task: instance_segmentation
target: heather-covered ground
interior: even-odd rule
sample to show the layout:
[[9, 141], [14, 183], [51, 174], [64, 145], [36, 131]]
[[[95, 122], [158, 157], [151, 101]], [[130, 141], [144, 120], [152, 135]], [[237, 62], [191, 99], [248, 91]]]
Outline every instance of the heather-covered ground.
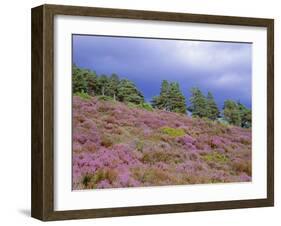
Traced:
[[89, 99], [73, 96], [73, 189], [83, 189], [125, 187], [170, 185], [187, 184], [237, 182], [251, 181], [251, 129], [245, 129], [240, 127], [224, 125], [220, 123], [202, 119], [197, 119], [181, 114], [159, 110], [150, 111], [119, 102], [98, 100], [95, 96]]

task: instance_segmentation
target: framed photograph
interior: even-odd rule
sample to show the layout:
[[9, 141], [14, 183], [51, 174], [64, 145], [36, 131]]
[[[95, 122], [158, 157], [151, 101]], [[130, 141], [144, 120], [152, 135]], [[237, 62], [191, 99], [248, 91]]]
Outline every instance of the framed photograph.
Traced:
[[43, 5], [32, 9], [32, 216], [43, 221], [105, 217], [242, 208], [274, 206], [274, 20], [270, 19], [191, 14], [53, 5]]

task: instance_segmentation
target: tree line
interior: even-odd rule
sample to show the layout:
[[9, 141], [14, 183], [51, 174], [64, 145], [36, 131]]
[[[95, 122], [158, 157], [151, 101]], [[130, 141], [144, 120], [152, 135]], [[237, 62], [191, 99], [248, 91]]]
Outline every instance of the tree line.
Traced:
[[199, 88], [191, 88], [190, 106], [187, 106], [185, 97], [181, 91], [179, 83], [175, 82], [168, 82], [167, 80], [163, 80], [161, 86], [159, 95], [152, 98], [151, 105], [145, 102], [143, 95], [133, 82], [127, 79], [120, 79], [116, 73], [109, 76], [105, 75], [98, 75], [93, 71], [86, 69], [82, 69], [73, 64], [72, 75], [73, 93], [85, 93], [92, 96], [102, 96], [112, 98], [113, 100], [145, 106], [147, 108], [152, 108], [186, 114], [188, 110], [193, 117], [206, 118], [214, 121], [215, 120], [224, 121], [230, 124], [247, 128], [251, 128], [251, 110], [239, 102], [231, 100], [225, 100], [222, 111], [220, 111], [211, 92], [208, 92], [206, 97]]
[[119, 79], [119, 76], [115, 74], [109, 76], [103, 75], [98, 76], [95, 72], [87, 69], [78, 68], [75, 64], [72, 69], [72, 83], [73, 93], [82, 93], [80, 92], [86, 93], [92, 96], [98, 95], [105, 96], [113, 98], [113, 100], [117, 100], [123, 102], [128, 102], [136, 104], [140, 104], [144, 102], [144, 97], [142, 93], [138, 90], [136, 86], [132, 81], [125, 79]]
[[238, 101], [238, 102], [231, 100], [225, 100], [223, 108], [221, 113], [215, 101], [214, 97], [212, 93], [208, 91], [207, 96], [204, 95], [200, 89], [195, 87], [191, 89], [191, 96], [189, 100], [190, 104], [189, 106], [186, 106], [186, 101], [184, 96], [181, 91], [178, 83], [174, 82], [169, 83], [167, 80], [163, 80], [161, 85], [160, 94], [159, 96], [155, 96], [152, 100], [152, 106], [155, 108], [175, 112], [182, 113], [186, 114], [187, 110], [191, 113], [193, 117], [206, 118], [214, 121], [215, 120], [225, 121], [231, 124], [245, 128], [251, 128], [251, 110], [249, 109]]

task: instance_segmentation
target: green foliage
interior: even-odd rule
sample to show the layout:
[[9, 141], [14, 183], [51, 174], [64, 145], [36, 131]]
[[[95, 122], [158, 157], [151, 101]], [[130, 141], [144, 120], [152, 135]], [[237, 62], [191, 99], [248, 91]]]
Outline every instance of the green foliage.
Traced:
[[169, 97], [169, 102], [170, 108], [169, 110], [173, 112], [182, 113], [186, 114], [186, 103], [185, 98], [181, 91], [178, 83], [173, 82], [170, 84]]
[[218, 118], [217, 122], [218, 121], [222, 126], [228, 126], [229, 125], [228, 121], [227, 121], [223, 118]]
[[72, 83], [73, 93], [82, 92], [88, 93], [90, 95], [94, 95], [96, 91], [95, 89], [97, 82], [97, 77], [96, 72], [85, 69], [79, 68], [75, 65], [73, 65], [72, 70]]
[[137, 140], [136, 143], [136, 149], [141, 152], [143, 151], [144, 145], [144, 141], [140, 140]]
[[120, 100], [122, 102], [129, 102], [137, 104], [140, 104], [144, 102], [144, 98], [140, 91], [137, 89], [134, 83], [126, 79], [120, 81], [117, 87], [118, 91], [117, 96], [119, 101]]
[[198, 88], [192, 88], [191, 91], [190, 103], [191, 103], [190, 107], [188, 109], [192, 112], [192, 116], [203, 118], [201, 117], [208, 117], [207, 101], [205, 97], [202, 93], [200, 89]]
[[203, 159], [208, 162], [223, 163], [221, 164], [226, 163], [229, 161], [229, 158], [225, 155], [215, 151], [210, 153], [209, 153], [203, 156]]
[[72, 78], [72, 85], [73, 93], [82, 92], [86, 92], [88, 91], [87, 84], [86, 76], [85, 76], [88, 72], [87, 70], [81, 69], [77, 67], [75, 66], [77, 65], [73, 65], [72, 70], [73, 75]]
[[219, 117], [220, 113], [220, 112], [217, 105], [211, 92], [208, 92], [207, 97], [205, 97], [199, 88], [193, 88], [191, 89], [191, 93], [190, 102], [191, 104], [188, 109], [189, 110], [192, 112], [192, 116], [194, 117], [207, 118], [211, 120], [215, 120]]
[[247, 108], [242, 104], [240, 102], [236, 103], [235, 101], [230, 100], [226, 100], [224, 104], [223, 112], [224, 118], [229, 124], [234, 124], [232, 125], [240, 126], [244, 128], [251, 128], [252, 124], [252, 115], [251, 110]]
[[138, 108], [138, 105], [130, 102], [128, 102], [127, 105], [129, 108]]
[[[106, 75], [97, 76], [95, 72], [85, 69], [80, 68], [73, 64], [72, 77], [73, 89], [73, 93], [81, 93], [83, 92], [93, 96], [94, 95], [99, 95], [107, 97], [110, 97], [114, 100], [118, 100], [122, 102], [129, 102], [137, 104], [141, 104], [144, 102], [144, 98], [141, 92], [138, 90], [133, 82], [128, 80], [120, 80], [117, 74], [113, 74], [109, 77]], [[142, 108], [151, 109], [146, 103]], [[108, 98], [104, 98], [103, 100], [109, 100]]]
[[77, 92], [73, 95], [78, 96], [82, 99], [85, 100], [88, 100], [92, 97], [87, 93], [86, 93], [82, 90], [81, 92]]
[[149, 111], [153, 112], [152, 111], [154, 110], [152, 106], [148, 103], [147, 102], [143, 102], [139, 104], [131, 103], [133, 102], [128, 102], [127, 105], [129, 108], [136, 108], [143, 109]]
[[153, 97], [152, 104], [153, 107], [155, 108], [167, 110], [169, 109], [169, 102], [170, 86], [169, 82], [167, 80], [163, 80], [161, 85], [160, 96], [157, 96]]
[[161, 86], [160, 96], [157, 96], [153, 97], [152, 104], [153, 108], [163, 109], [169, 111], [181, 113], [186, 113], [186, 103], [185, 98], [181, 91], [178, 83], [174, 82], [169, 83], [167, 80], [163, 80]]
[[100, 95], [104, 96], [107, 95], [108, 97], [109, 92], [109, 88], [108, 83], [109, 85], [109, 80], [107, 76], [106, 75], [102, 75], [98, 77], [97, 82], [97, 88], [96, 86], [97, 94]]
[[161, 128], [161, 132], [168, 135], [172, 137], [178, 137], [183, 136], [185, 135], [185, 131], [183, 129], [179, 128], [163, 127]]
[[[74, 64], [72, 68], [72, 83], [74, 95], [80, 96], [81, 98], [86, 100], [90, 99], [90, 96], [98, 96], [99, 100], [109, 101], [113, 100], [128, 103], [129, 107], [144, 109], [148, 111], [153, 111], [153, 108], [162, 109], [168, 111], [186, 114], [186, 100], [180, 89], [178, 82], [168, 82], [167, 80], [163, 80], [161, 86], [160, 95], [153, 97], [151, 104], [144, 102], [144, 97], [132, 81], [125, 79], [120, 80], [117, 74], [112, 74], [111, 76], [103, 75], [99, 76], [93, 71], [87, 69], [79, 68]], [[191, 112], [193, 117], [206, 118], [213, 120], [217, 120], [220, 114], [220, 112], [213, 96], [209, 91], [206, 98], [199, 88], [192, 88], [190, 100], [191, 105], [187, 108]], [[250, 128], [252, 123], [251, 110], [240, 103], [237, 103], [231, 100], [226, 100], [223, 109], [224, 122], [245, 128]]]
[[85, 187], [87, 187], [91, 180], [91, 178], [87, 173], [83, 178], [82, 182]]
[[96, 91], [95, 86], [96, 88], [97, 81], [97, 77], [96, 73], [92, 71], [88, 71], [84, 76], [85, 76], [85, 80], [87, 85], [87, 92], [88, 94], [93, 96], [94, 94], [95, 96]]
[[207, 105], [207, 117], [212, 120], [216, 120], [219, 116], [220, 112], [217, 105], [211, 92], [208, 92], [207, 97], [207, 101], [206, 99]]
[[118, 85], [120, 81], [119, 80], [119, 79], [118, 75], [114, 74], [113, 74], [109, 77], [108, 86], [108, 90], [107, 94], [110, 96], [115, 100], [116, 100], [116, 98], [118, 91]]
[[166, 109], [161, 107], [161, 100], [160, 96], [154, 96], [151, 101], [151, 104], [153, 108], [160, 109], [165, 109], [166, 111]]
[[240, 112], [241, 122], [241, 127], [246, 128], [251, 128], [252, 124], [252, 114], [251, 110], [247, 108], [239, 102], [238, 103], [238, 107]]
[[98, 96], [98, 100], [107, 101], [113, 101], [113, 98], [109, 96]]
[[227, 100], [224, 102], [223, 113], [224, 117], [226, 121], [233, 125], [240, 126], [241, 124], [241, 116], [238, 104], [235, 102], [231, 100]]
[[148, 103], [144, 102], [138, 105], [141, 109], [144, 109], [148, 111], [153, 111], [153, 107]]
[[95, 187], [99, 182], [103, 180], [107, 180], [110, 182], [112, 182], [116, 180], [117, 176], [117, 174], [115, 170], [109, 169], [99, 169], [93, 174], [86, 174], [82, 179], [82, 184], [83, 184], [85, 188], [91, 188], [89, 189], [95, 188]]

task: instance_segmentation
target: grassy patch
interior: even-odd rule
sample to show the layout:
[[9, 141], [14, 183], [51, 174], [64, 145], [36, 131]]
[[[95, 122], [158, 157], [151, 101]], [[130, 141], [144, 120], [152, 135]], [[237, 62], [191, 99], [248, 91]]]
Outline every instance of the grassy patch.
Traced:
[[136, 104], [129, 102], [128, 101], [127, 106], [130, 108], [135, 108], [142, 109], [147, 111], [151, 111], [151, 112], [153, 111], [153, 107], [148, 103], [145, 102], [140, 104]]
[[97, 170], [94, 174], [87, 174], [82, 178], [82, 182], [85, 188], [91, 189], [96, 187], [96, 186], [99, 182], [103, 180], [107, 180], [111, 183], [115, 181], [117, 177], [117, 172], [111, 169], [99, 169], [101, 170]]
[[153, 112], [151, 111], [153, 111], [153, 107], [148, 103], [141, 103], [143, 104], [139, 104], [138, 107], [145, 110]]
[[233, 161], [232, 163], [234, 170], [240, 172], [244, 172], [248, 175], [252, 175], [252, 168], [251, 161], [247, 160], [249, 161], [243, 161], [242, 159], [238, 161]]
[[170, 164], [173, 163], [177, 164], [182, 162], [184, 161], [183, 157], [176, 153], [172, 153], [163, 151], [156, 151], [154, 152], [148, 152], [143, 154], [142, 161], [145, 163], [153, 164], [157, 162], [162, 162]]
[[161, 132], [172, 137], [177, 137], [184, 136], [185, 134], [185, 133], [184, 129], [179, 128], [163, 127], [161, 128]]
[[77, 92], [73, 95], [78, 96], [82, 99], [85, 100], [90, 100], [91, 98], [92, 97], [88, 94], [82, 91], [83, 92]]
[[113, 98], [108, 96], [98, 96], [98, 100], [105, 101], [113, 101]]
[[221, 164], [226, 163], [229, 161], [229, 158], [225, 155], [215, 151], [210, 153], [209, 153], [203, 156], [203, 159], [207, 162], [223, 163]]
[[165, 185], [172, 179], [169, 174], [169, 173], [164, 171], [160, 169], [154, 168], [150, 168], [143, 170], [145, 169], [140, 168], [136, 168], [131, 171], [133, 171], [133, 175], [136, 180], [141, 181], [141, 183], [155, 184], [155, 183], [159, 185]]
[[144, 146], [144, 142], [141, 140], [137, 140], [136, 143], [136, 149], [141, 152], [143, 151]]

